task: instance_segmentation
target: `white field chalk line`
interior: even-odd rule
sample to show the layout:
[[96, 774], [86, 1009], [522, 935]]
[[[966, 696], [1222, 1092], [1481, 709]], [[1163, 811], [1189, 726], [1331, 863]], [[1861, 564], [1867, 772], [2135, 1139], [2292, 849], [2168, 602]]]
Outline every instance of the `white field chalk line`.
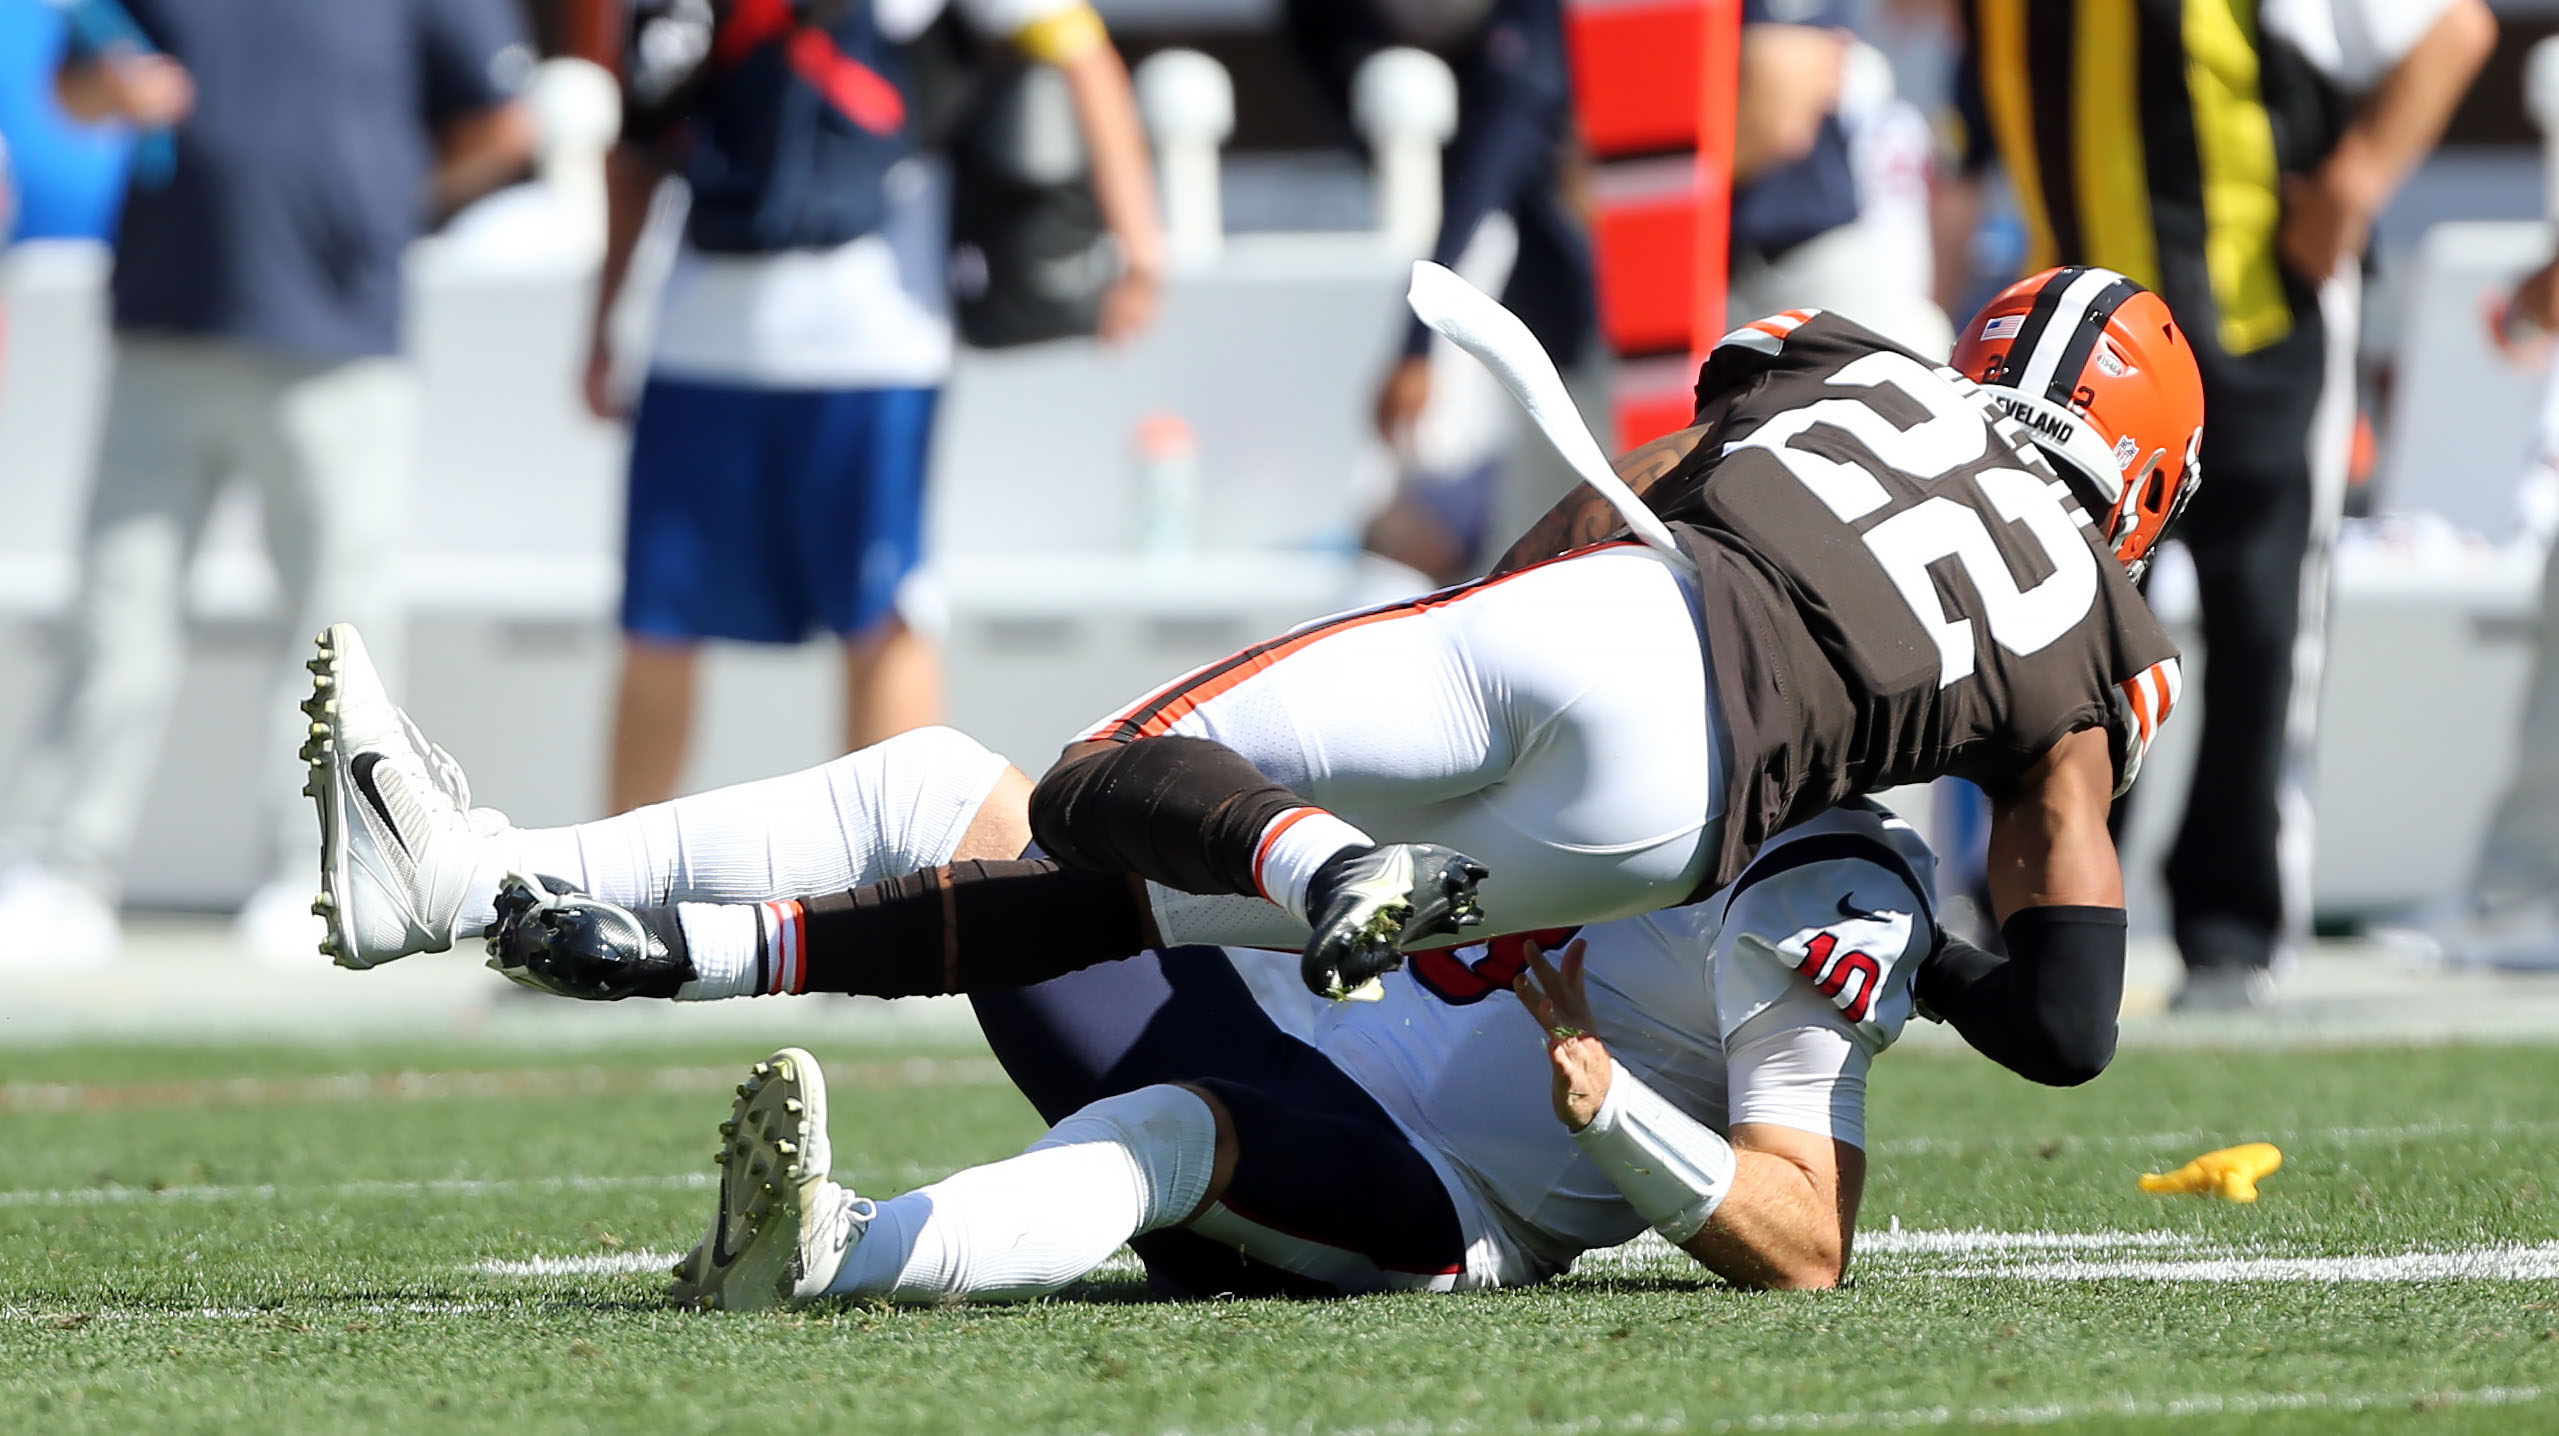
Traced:
[[[1631, 1413], [1558, 1421], [1502, 1417], [1479, 1423], [1465, 1418], [1394, 1420], [1369, 1427], [1339, 1428], [1333, 1436], [1470, 1436], [1491, 1432], [1527, 1432], [1542, 1436], [1601, 1436], [1609, 1432], [1704, 1433], [1811, 1431], [1866, 1428], [1925, 1429], [1959, 1425], [2032, 1427], [2104, 1417], [2171, 1422], [2198, 1416], [2240, 1416], [2300, 1411], [2360, 1412], [2396, 1409], [2515, 1406], [2543, 1402], [2559, 1394], [2547, 1387], [2512, 1386], [2350, 1393], [2319, 1391], [2226, 1395], [2208, 1394], [2166, 1399], [2124, 1397], [2093, 1401], [1995, 1407], [1938, 1406], [1896, 1409], [1777, 1412], [1692, 1420], [1678, 1407], [1662, 1413]], [[1272, 1429], [1256, 1425], [1230, 1429], [1222, 1436], [1276, 1436]], [[1178, 1429], [1159, 1436], [1185, 1436]]]
[[464, 1270], [488, 1276], [536, 1278], [646, 1274], [667, 1275], [680, 1254], [643, 1249], [563, 1257], [540, 1256], [519, 1260], [488, 1259], [468, 1264]]
[[[455, 1073], [433, 1072], [359, 1073], [303, 1077], [204, 1079], [126, 1083], [55, 1083], [20, 1081], [0, 1083], [0, 1112], [51, 1112], [133, 1108], [256, 1107], [316, 1103], [498, 1099], [504, 1098], [706, 1093], [728, 1089], [742, 1079], [747, 1063], [712, 1067], [514, 1069]], [[916, 1087], [1002, 1084], [1008, 1079], [992, 1057], [922, 1058], [843, 1063], [829, 1067], [829, 1078], [839, 1087]]]
[[[1908, 1265], [1903, 1259], [1923, 1256], [1998, 1257], [2013, 1253], [2035, 1254], [2137, 1250], [2220, 1253], [2228, 1248], [2187, 1234], [2161, 1231], [2013, 1232], [1984, 1229], [1918, 1229], [1893, 1227], [1858, 1231], [1854, 1243], [1854, 1261], [1891, 1260], [1891, 1275], [1935, 1275], [1928, 1267]], [[1583, 1274], [1619, 1275], [1659, 1264], [1686, 1267], [1691, 1259], [1656, 1234], [1647, 1232], [1617, 1247], [1591, 1250], [1579, 1256], [1571, 1270]]]
[[1971, 1138], [1924, 1136], [1877, 1141], [1870, 1150], [1877, 1156], [1940, 1155], [1992, 1150], [2031, 1150], [2050, 1145], [2065, 1151], [2073, 1148], [2114, 1149], [2176, 1148], [2184, 1145], [2259, 1140], [2279, 1142], [2351, 1144], [2456, 1137], [2522, 1135], [2559, 1132], [2559, 1119], [2519, 1119], [2482, 1122], [2431, 1122], [2391, 1125], [2290, 1128], [2235, 1134], [2231, 1130], [2210, 1131], [2195, 1129], [2137, 1134], [2010, 1134]]
[[1855, 1255], [1950, 1254], [2108, 1250], [2131, 1248], [2189, 1248], [2204, 1244], [2194, 1236], [2179, 1232], [2106, 1230], [2074, 1233], [2039, 1231], [2013, 1232], [1979, 1228], [1953, 1229], [1894, 1228], [1857, 1232], [1854, 1245]]
[[2094, 1260], [2079, 1258], [1938, 1269], [1923, 1273], [1937, 1278], [2036, 1281], [2135, 1280], [2180, 1283], [2313, 1283], [2559, 1281], [2559, 1242], [2396, 1254], [2334, 1257], [2229, 1256], [2183, 1260]]
[[[647, 1176], [566, 1176], [523, 1178], [368, 1180], [303, 1185], [271, 1184], [135, 1186], [125, 1185], [54, 1189], [0, 1190], [0, 1208], [54, 1207], [259, 1200], [503, 1195], [517, 1192], [657, 1190], [705, 1190], [716, 1186], [717, 1173], [707, 1172]], [[884, 1162], [855, 1154], [838, 1169], [864, 1171], [878, 1184], [908, 1188], [947, 1175], [948, 1171], [908, 1162]]]
[[39, 1190], [0, 1191], [0, 1208], [49, 1207], [312, 1198], [451, 1196], [474, 1196], [520, 1192], [708, 1189], [716, 1185], [716, 1173], [704, 1172], [655, 1176], [392, 1180], [357, 1181], [303, 1186], [268, 1184], [167, 1186], [162, 1188], [117, 1186]]
[[325, 1307], [229, 1307], [201, 1306], [189, 1308], [120, 1307], [43, 1310], [19, 1307], [0, 1307], [0, 1321], [52, 1323], [73, 1328], [91, 1321], [138, 1322], [162, 1320], [287, 1321], [313, 1325], [350, 1316], [410, 1314], [431, 1316], [529, 1312], [543, 1309], [540, 1302], [528, 1300], [487, 1300], [479, 1301], [383, 1303]]

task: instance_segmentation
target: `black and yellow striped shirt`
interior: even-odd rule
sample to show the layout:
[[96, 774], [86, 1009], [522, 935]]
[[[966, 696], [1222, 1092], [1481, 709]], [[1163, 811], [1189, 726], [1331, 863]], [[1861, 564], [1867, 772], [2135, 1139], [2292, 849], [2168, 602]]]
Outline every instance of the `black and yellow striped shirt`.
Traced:
[[1966, 0], [1967, 52], [1959, 87], [1969, 169], [1997, 154], [2010, 179], [2027, 232], [2029, 273], [2063, 263], [2113, 268], [2165, 295], [2190, 329], [2198, 327], [2197, 301], [2209, 302], [2212, 331], [2224, 351], [2242, 355], [2272, 344], [2291, 331], [2294, 301], [2275, 248], [2284, 173], [2309, 170], [2334, 146], [2344, 111], [2336, 88], [2289, 44], [2260, 30], [2256, 0]]

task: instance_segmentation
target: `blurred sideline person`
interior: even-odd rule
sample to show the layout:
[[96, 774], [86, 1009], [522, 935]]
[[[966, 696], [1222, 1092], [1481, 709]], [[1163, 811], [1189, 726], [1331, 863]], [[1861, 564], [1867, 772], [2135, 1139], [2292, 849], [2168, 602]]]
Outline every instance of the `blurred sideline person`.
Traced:
[[2375, 215], [2430, 149], [2495, 41], [2496, 21], [2481, 0], [2269, 0], [2261, 6], [2143, 0], [2137, 4], [1967, 0], [1967, 52], [1958, 92], [1966, 130], [1962, 175], [1948, 191], [1940, 246], [1959, 244], [1979, 211], [1965, 196], [1996, 153], [2015, 193], [2029, 234], [2028, 270], [2063, 262], [2105, 265], [2159, 291], [2193, 343], [2205, 384], [2204, 490], [2179, 536], [2194, 557], [2202, 608], [2204, 726], [2180, 829], [2165, 866], [2175, 936], [2188, 972], [2179, 1007], [2257, 1006], [2272, 1000], [2274, 964], [2307, 934], [2311, 829], [2307, 770], [2319, 699], [2331, 547], [2344, 495], [2362, 256]]
[[[2510, 774], [2462, 887], [2421, 917], [2421, 927], [2384, 930], [2384, 940], [2425, 957], [2457, 964], [2559, 969], [2559, 561], [2546, 559], [2535, 653]], [[2523, 488], [2524, 526], [2549, 549], [2559, 524], [2559, 368], [2544, 385], [2533, 453]], [[2550, 335], [2559, 334], [2559, 257], [2522, 279], [2500, 315], [2495, 336], [2499, 344], [2547, 359]]]
[[1845, 28], [1859, 7], [1842, 0], [1745, 0], [1736, 127], [1728, 323], [1737, 326], [1759, 316], [1799, 307], [1839, 312], [1934, 361], [1951, 348], [1951, 327], [1932, 300], [1925, 248], [1913, 253], [1891, 215], [1866, 211], [1895, 203], [1899, 190], [1879, 183], [1877, 149], [1906, 148], [1895, 128], [1906, 119], [1894, 98], [1890, 63]]
[[[417, 442], [418, 400], [400, 352], [403, 255], [428, 219], [520, 175], [531, 157], [532, 125], [513, 95], [532, 65], [515, 8], [503, 0], [131, 0], [131, 18], [154, 47], [94, 48], [76, 30], [55, 77], [63, 107], [80, 120], [174, 128], [174, 169], [158, 182], [131, 186], [117, 237], [112, 289], [116, 357], [96, 486], [88, 503], [65, 664], [7, 803], [9, 871], [0, 881], [0, 960], [13, 967], [94, 965], [116, 953], [118, 870], [133, 838], [184, 663], [183, 575], [219, 488], [235, 472], [257, 483], [264, 534], [289, 630], [358, 612], [397, 648], [401, 613], [390, 580]], [[241, 913], [242, 935], [260, 952], [299, 956], [314, 929], [299, 892], [311, 849], [287, 769], [274, 765], [236, 840], [259, 844], [276, 875]], [[297, 653], [277, 654], [282, 690], [302, 687]], [[268, 751], [281, 761], [299, 738], [300, 724]]]
[[[609, 802], [617, 812], [673, 795], [690, 738], [702, 641], [796, 643], [822, 629], [844, 645], [847, 749], [941, 717], [942, 671], [916, 591], [933, 414], [954, 357], [945, 249], [947, 195], [914, 149], [900, 46], [936, 19], [939, 3], [646, 0], [634, 8], [622, 143], [608, 157], [609, 236], [585, 389], [598, 416], [617, 415], [609, 323], [655, 190], [671, 174], [687, 179], [691, 199], [632, 424], [622, 623], [626, 639], [612, 747]], [[1086, 0], [960, 0], [967, 24], [1063, 71], [1090, 156], [1096, 193], [1125, 267], [1102, 309], [1101, 337], [1125, 340], [1151, 320], [1163, 261], [1150, 163], [1125, 67]]]
[[[1190, 1296], [1462, 1289], [1539, 1281], [1650, 1226], [1725, 1278], [1752, 1286], [1830, 1287], [1845, 1270], [1862, 1182], [1866, 1072], [1922, 1001], [1982, 1051], [2034, 1081], [2074, 1086], [2111, 1060], [2122, 975], [2000, 961], [1938, 934], [1930, 913], [1933, 857], [1910, 827], [1872, 804], [1849, 803], [1770, 841], [1739, 880], [1709, 902], [1592, 927], [1420, 952], [1367, 1003], [1324, 1003], [1296, 984], [1285, 955], [1184, 947], [1100, 914], [953, 912], [972, 929], [923, 953], [809, 939], [801, 894], [937, 883], [986, 858], [1026, 851], [1028, 777], [960, 733], [919, 729], [814, 769], [567, 829], [512, 831], [492, 809], [472, 813], [473, 831], [534, 871], [574, 875], [536, 889], [483, 863], [446, 867], [503, 972], [563, 996], [715, 1000], [790, 992], [968, 992], [997, 1057], [1054, 1129], [1024, 1155], [873, 1205], [831, 1181], [824, 1083], [806, 1054], [788, 1050], [753, 1071], [725, 1138], [720, 1213], [678, 1278], [679, 1301], [736, 1309], [844, 1295], [922, 1302], [1037, 1297], [1082, 1276], [1132, 1237], [1160, 1291]], [[391, 706], [352, 632], [334, 630], [327, 661], [345, 730], [380, 733], [379, 761], [468, 805], [468, 783]], [[624, 903], [680, 901], [642, 925], [571, 887]], [[774, 943], [724, 949], [717, 932], [772, 921]], [[1559, 967], [1538, 950], [1571, 942]]]
[[[1283, 10], [1289, 37], [1323, 97], [1348, 130], [1354, 79], [1364, 61], [1392, 45], [1432, 50], [1449, 64], [1459, 86], [1457, 128], [1442, 153], [1440, 222], [1428, 256], [1503, 298], [1580, 388], [1598, 348], [1595, 268], [1586, 222], [1570, 192], [1580, 169], [1559, 0], [1289, 0]], [[1479, 573], [1500, 540], [1522, 528], [1571, 482], [1537, 445], [1522, 451], [1507, 403], [1417, 320], [1406, 325], [1402, 346], [1373, 400], [1373, 423], [1401, 470], [1397, 490], [1363, 533], [1367, 549], [1445, 583]]]

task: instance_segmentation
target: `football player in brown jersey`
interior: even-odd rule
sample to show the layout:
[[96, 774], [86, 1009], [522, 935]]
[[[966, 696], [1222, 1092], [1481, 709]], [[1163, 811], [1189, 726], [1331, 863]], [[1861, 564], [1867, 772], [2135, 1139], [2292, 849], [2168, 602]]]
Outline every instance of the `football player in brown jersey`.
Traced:
[[[1993, 793], [1993, 894], [2020, 955], [2065, 950], [2121, 974], [2121, 885], [2104, 815], [2176, 696], [2175, 654], [2131, 582], [2192, 485], [2201, 400], [2191, 358], [2157, 298], [2108, 271], [2067, 268], [2014, 287], [1967, 326], [1955, 368], [1931, 365], [1831, 314], [1778, 315], [1727, 336], [1700, 373], [1698, 425], [1621, 462], [1677, 539], [1675, 555], [1607, 537], [1615, 525], [1578, 500], [1548, 517], [1492, 579], [1313, 624], [1198, 671], [1095, 725], [1038, 786], [998, 777], [973, 790], [1045, 850], [960, 845], [925, 872], [716, 920], [716, 941], [660, 912], [651, 941], [754, 955], [755, 971], [790, 973], [829, 945], [914, 964], [911, 991], [954, 990], [1033, 945], [1052, 971], [1088, 933], [1094, 962], [1156, 943], [1304, 947], [1309, 986], [1344, 994], [1477, 910], [1495, 933], [1595, 922], [1680, 903], [1725, 887], [1770, 836], [1859, 793], [1954, 772]], [[793, 879], [760, 860], [761, 880], [601, 881], [610, 850], [654, 876], [700, 827], [657, 809], [585, 828], [567, 845], [470, 821], [467, 798], [379, 690], [350, 635], [333, 635], [315, 666], [313, 786], [322, 804], [330, 952], [354, 967], [443, 946], [494, 921], [496, 878], [511, 868], [650, 903], [829, 893], [824, 871]], [[517, 905], [534, 925], [594, 923], [527, 887]], [[840, 800], [810, 812], [852, 820]]]

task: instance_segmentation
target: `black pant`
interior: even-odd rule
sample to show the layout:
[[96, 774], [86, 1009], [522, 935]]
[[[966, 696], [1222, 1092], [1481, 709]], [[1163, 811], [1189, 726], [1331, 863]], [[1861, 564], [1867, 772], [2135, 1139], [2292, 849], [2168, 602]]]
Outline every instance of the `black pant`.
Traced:
[[[1095, 1100], [1159, 1083], [1189, 1083], [1214, 1093], [1234, 1123], [1239, 1158], [1222, 1206], [1265, 1227], [1361, 1256], [1390, 1271], [1451, 1274], [1463, 1271], [1467, 1241], [1458, 1214], [1435, 1170], [1372, 1097], [1318, 1050], [1284, 1033], [1266, 1016], [1226, 957], [1217, 949], [1200, 947], [1151, 952], [1087, 968], [1028, 988], [973, 994], [971, 1000], [992, 1050], [1018, 1088], [1051, 1124]], [[1189, 1231], [1172, 1227], [1131, 1241], [1157, 1290], [1176, 1297], [1337, 1294], [1329, 1284], [1279, 1269]]]
[[2236, 357], [2222, 349], [2209, 288], [2198, 263], [2182, 276], [2172, 264], [2162, 291], [2197, 353], [2206, 399], [2201, 488], [2175, 534], [2192, 551], [2199, 581], [2203, 656], [2202, 723], [2195, 769], [2179, 831], [2165, 865], [2176, 942], [2189, 969], [2267, 965], [2307, 893], [2286, 893], [2280, 811], [2285, 791], [2304, 779], [2310, 728], [2291, 720], [2298, 682], [2316, 682], [2324, 633], [2329, 544], [2336, 516], [2324, 507], [2314, 480], [2313, 419], [2322, 398], [2330, 339], [2313, 292], [2292, 283], [2293, 328], [2274, 344]]

